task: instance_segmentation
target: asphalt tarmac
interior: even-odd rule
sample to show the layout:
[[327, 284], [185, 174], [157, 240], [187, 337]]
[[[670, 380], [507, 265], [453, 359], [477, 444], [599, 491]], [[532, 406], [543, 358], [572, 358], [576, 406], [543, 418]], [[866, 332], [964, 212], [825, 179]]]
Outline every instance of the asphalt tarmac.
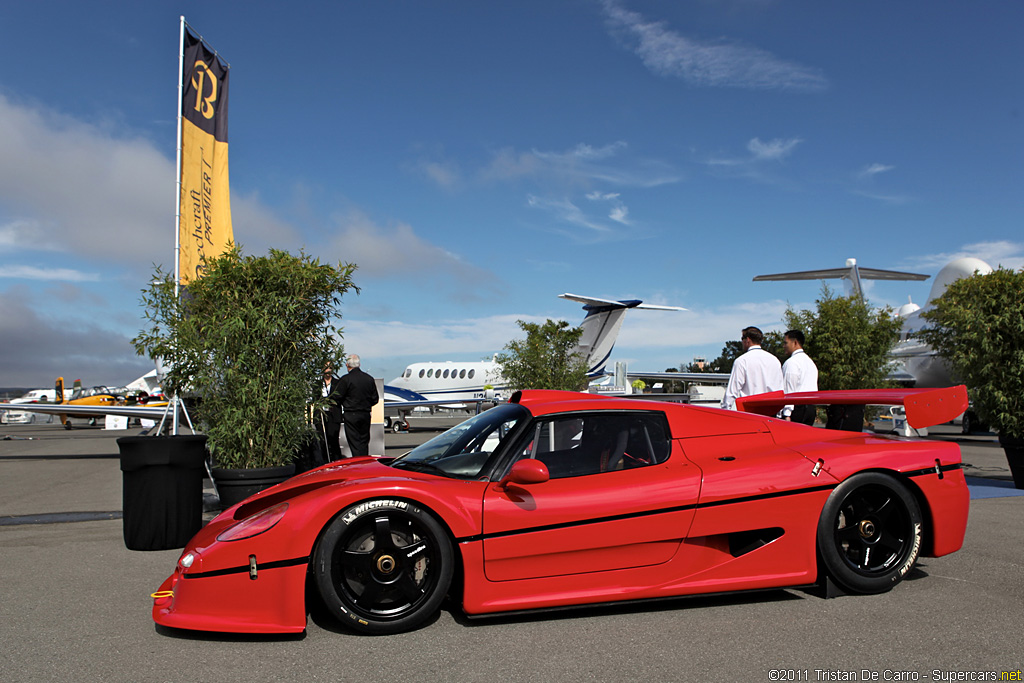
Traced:
[[[965, 547], [950, 557], [923, 559], [903, 583], [886, 595], [825, 598], [800, 590], [784, 590], [471, 621], [449, 604], [435, 621], [412, 633], [382, 637], [356, 636], [314, 611], [304, 635], [291, 637], [204, 634], [156, 628], [151, 619], [151, 594], [172, 571], [180, 551], [137, 552], [123, 547], [121, 519], [121, 482], [116, 437], [137, 432], [63, 428], [45, 425], [0, 425], [0, 681], [488, 681], [645, 681], [1020, 680], [1024, 657], [1024, 496], [1010, 487], [1005, 458], [993, 435], [961, 437], [954, 428], [933, 428], [931, 438], [958, 441], [974, 487]], [[397, 453], [433, 435], [429, 431], [387, 436], [387, 451]]]

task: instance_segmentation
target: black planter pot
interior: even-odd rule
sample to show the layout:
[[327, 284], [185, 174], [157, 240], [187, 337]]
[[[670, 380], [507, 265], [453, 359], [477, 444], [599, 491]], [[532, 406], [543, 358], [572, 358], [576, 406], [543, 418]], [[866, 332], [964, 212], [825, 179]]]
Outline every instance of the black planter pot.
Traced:
[[202, 528], [204, 462], [206, 457], [206, 435], [178, 435], [174, 436], [131, 436], [118, 438], [123, 496], [123, 535], [126, 548], [133, 550], [162, 550], [183, 547]]
[[212, 468], [212, 475], [220, 500], [222, 508], [226, 509], [265, 489], [282, 482], [291, 477], [295, 472], [295, 464], [290, 464], [283, 466], [263, 468], [244, 469]]
[[1020, 489], [1024, 489], [1024, 438], [1016, 438], [999, 434], [999, 443], [1004, 449], [1013, 480], [1015, 488]]

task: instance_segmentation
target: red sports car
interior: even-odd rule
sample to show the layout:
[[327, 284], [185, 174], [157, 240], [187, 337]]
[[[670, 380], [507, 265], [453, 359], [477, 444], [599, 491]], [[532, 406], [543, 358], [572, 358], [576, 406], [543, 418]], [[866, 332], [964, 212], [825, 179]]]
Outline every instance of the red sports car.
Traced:
[[836, 392], [745, 398], [745, 412], [563, 392], [522, 392], [397, 458], [360, 458], [333, 463], [298, 476], [226, 510], [190, 540], [173, 573], [154, 595], [154, 621], [177, 628], [233, 632], [301, 632], [307, 624], [307, 595], [321, 597], [329, 611], [358, 632], [391, 633], [414, 628], [436, 613], [448, 594], [470, 615], [742, 590], [813, 585], [827, 576], [848, 592], [875, 593], [889, 590], [910, 571], [919, 555], [942, 556], [961, 548], [966, 527], [969, 497], [956, 444], [812, 428], [755, 413], [775, 413], [783, 403], [904, 403], [913, 426], [945, 422], [966, 408], [966, 391], [958, 386], [949, 390]]

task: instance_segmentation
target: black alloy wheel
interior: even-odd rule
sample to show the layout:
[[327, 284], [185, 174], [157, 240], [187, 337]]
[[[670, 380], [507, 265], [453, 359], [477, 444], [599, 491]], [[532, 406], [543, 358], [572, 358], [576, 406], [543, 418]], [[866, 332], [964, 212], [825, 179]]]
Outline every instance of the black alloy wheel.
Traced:
[[374, 634], [397, 633], [415, 628], [436, 613], [445, 597], [452, 579], [454, 562], [451, 543], [445, 530], [433, 516], [407, 501], [386, 499], [365, 501], [347, 508], [330, 523], [317, 547], [314, 560], [314, 568], [318, 589], [328, 609], [344, 623], [360, 632]]
[[823, 564], [835, 581], [849, 592], [868, 594], [886, 592], [901, 581], [914, 565], [920, 552], [922, 537], [922, 515], [917, 501], [902, 483], [887, 474], [873, 472], [855, 475], [842, 483], [833, 491], [824, 507], [818, 524], [817, 537], [818, 548]]

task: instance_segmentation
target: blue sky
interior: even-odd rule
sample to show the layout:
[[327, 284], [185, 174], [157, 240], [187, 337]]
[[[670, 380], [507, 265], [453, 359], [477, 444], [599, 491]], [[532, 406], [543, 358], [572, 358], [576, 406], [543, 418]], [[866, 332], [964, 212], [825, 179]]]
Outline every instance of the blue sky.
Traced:
[[[661, 370], [717, 353], [748, 324], [777, 329], [786, 306], [813, 307], [818, 283], [753, 283], [757, 274], [840, 266], [851, 256], [862, 265], [935, 274], [949, 260], [966, 254], [1015, 269], [1024, 266], [1024, 42], [1024, 5], [1016, 2], [721, 0], [658, 2], [651, 0], [308, 2], [118, 2], [40, 2], [0, 8], [7, 57], [0, 71], [0, 386], [49, 386], [57, 374], [89, 384], [124, 384], [152, 367], [128, 343], [141, 327], [140, 292], [156, 263], [173, 267], [178, 20], [180, 14], [232, 65], [229, 139], [235, 240], [250, 254], [273, 247], [356, 264], [359, 293], [343, 299], [344, 342], [373, 374], [390, 380], [413, 360], [487, 359], [520, 333], [515, 320], [582, 319], [579, 305], [555, 298], [563, 292], [685, 306], [687, 313], [631, 312], [612, 356], [636, 369]], [[868, 292], [874, 305], [924, 303], [931, 283], [875, 283]]]

